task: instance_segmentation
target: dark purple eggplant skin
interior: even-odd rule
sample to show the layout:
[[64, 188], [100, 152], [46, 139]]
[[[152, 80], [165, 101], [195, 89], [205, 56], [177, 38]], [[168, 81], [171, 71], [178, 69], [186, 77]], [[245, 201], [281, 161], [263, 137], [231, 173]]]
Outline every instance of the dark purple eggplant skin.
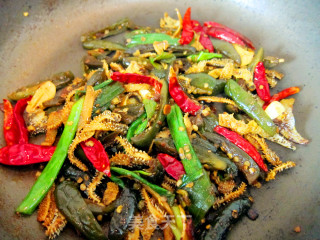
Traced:
[[210, 240], [212, 239], [217, 240], [221, 240], [225, 239], [227, 233], [230, 226], [238, 221], [241, 217], [242, 216], [246, 214], [248, 210], [251, 206], [251, 204], [250, 200], [246, 198], [247, 199], [239, 199], [234, 201], [228, 205], [218, 213], [218, 215], [213, 221], [209, 230], [204, 232], [201, 237], [202, 240]]
[[[108, 234], [108, 239], [113, 240], [120, 240], [124, 238], [126, 233], [129, 231], [130, 224], [133, 220], [136, 212], [137, 210], [137, 200], [135, 194], [128, 188], [124, 188], [120, 196], [121, 197], [117, 199], [116, 206], [116, 210], [113, 215], [110, 222], [110, 226]], [[118, 212], [118, 207], [121, 211], [119, 210]], [[123, 206], [121, 207], [119, 208], [119, 206]]]

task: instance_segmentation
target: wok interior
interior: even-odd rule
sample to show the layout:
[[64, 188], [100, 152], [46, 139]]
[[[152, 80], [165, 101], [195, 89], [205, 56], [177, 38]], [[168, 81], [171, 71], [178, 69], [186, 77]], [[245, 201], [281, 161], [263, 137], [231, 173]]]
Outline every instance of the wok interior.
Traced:
[[[276, 146], [272, 146], [283, 160], [292, 160], [297, 163], [297, 167], [281, 175], [276, 180], [263, 185], [262, 189], [250, 191], [255, 199], [254, 208], [258, 210], [260, 217], [253, 222], [245, 218], [229, 232], [228, 239], [299, 239], [314, 239], [320, 235], [320, 231], [316, 224], [320, 219], [320, 214], [318, 201], [319, 191], [317, 184], [320, 176], [317, 161], [319, 151], [316, 147], [319, 143], [319, 130], [317, 122], [319, 115], [318, 107], [320, 100], [316, 90], [320, 84], [316, 78], [316, 70], [320, 68], [318, 60], [319, 53], [319, 16], [320, 4], [315, 1], [304, 3], [300, 1], [291, 1], [289, 6], [286, 2], [272, 1], [194, 1], [111, 1], [39, 1], [0, 1], [0, 50], [1, 54], [0, 65], [1, 86], [0, 93], [2, 98], [18, 87], [45, 78], [55, 72], [70, 70], [76, 75], [80, 75], [80, 59], [85, 53], [81, 46], [79, 38], [82, 33], [103, 27], [123, 17], [130, 17], [136, 24], [157, 26], [159, 19], [165, 11], [174, 16], [174, 9], [178, 7], [182, 13], [188, 6], [192, 6], [192, 18], [200, 21], [213, 20], [225, 24], [249, 37], [257, 47], [264, 46], [267, 55], [273, 55], [285, 58], [288, 62], [277, 69], [285, 73], [285, 77], [279, 84], [279, 90], [296, 84], [303, 89], [296, 97], [295, 112], [297, 127], [301, 134], [313, 140], [308, 146], [298, 146], [296, 153]], [[14, 214], [14, 210], [25, 196], [35, 180], [36, 167], [27, 167], [17, 168], [0, 166], [0, 239], [45, 239], [42, 227], [36, 220], [36, 213], [29, 217], [19, 217]], [[78, 239], [72, 229], [68, 228], [61, 235], [60, 239]], [[298, 224], [303, 231], [298, 235], [292, 231]], [[22, 12], [28, 12], [29, 16], [25, 17]], [[5, 142], [1, 139], [2, 147]]]

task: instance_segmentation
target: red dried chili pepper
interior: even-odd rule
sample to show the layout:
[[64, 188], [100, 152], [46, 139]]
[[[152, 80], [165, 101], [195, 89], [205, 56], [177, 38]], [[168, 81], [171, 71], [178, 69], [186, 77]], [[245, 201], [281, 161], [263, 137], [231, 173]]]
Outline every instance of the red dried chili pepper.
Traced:
[[247, 45], [252, 49], [255, 49], [251, 40], [246, 37], [238, 32], [226, 26], [216, 22], [208, 21], [210, 22], [205, 22], [204, 25], [205, 26], [209, 28], [219, 28], [223, 29], [228, 32], [239, 38]]
[[183, 26], [180, 40], [179, 41], [180, 44], [183, 45], [188, 44], [192, 41], [194, 34], [194, 33], [191, 21], [191, 8], [189, 7], [186, 11], [183, 20]]
[[86, 156], [93, 165], [97, 170], [104, 173], [109, 177], [111, 176], [109, 158], [101, 142], [96, 139], [92, 137], [87, 140], [83, 142], [80, 143], [81, 146]]
[[167, 154], [161, 153], [160, 152], [157, 156], [157, 158], [163, 166], [167, 173], [174, 178], [174, 179], [179, 180], [181, 176], [185, 174], [185, 171], [182, 163], [175, 158]]
[[19, 134], [19, 136], [17, 136], [19, 145], [20, 144], [27, 143], [29, 142], [28, 132], [23, 116], [24, 111], [29, 101], [31, 100], [32, 96], [30, 96], [30, 97], [19, 100], [16, 104], [14, 108], [13, 115], [14, 113], [14, 120], [16, 123]]
[[13, 108], [12, 105], [9, 100], [5, 99], [3, 99], [4, 111], [4, 126], [3, 124], [4, 137], [7, 145], [10, 146], [18, 143], [18, 138], [17, 138], [19, 135], [18, 131], [17, 126], [14, 120]]
[[298, 87], [290, 87], [286, 89], [285, 89], [278, 93], [273, 95], [268, 102], [267, 102], [263, 105], [263, 109], [267, 109], [266, 108], [271, 102], [275, 101], [279, 101], [292, 95], [300, 92], [300, 88]]
[[214, 129], [217, 133], [223, 136], [233, 143], [248, 154], [257, 164], [260, 168], [266, 172], [268, 171], [267, 167], [264, 163], [262, 158], [254, 146], [237, 133], [230, 130], [224, 127], [218, 126], [217, 125]]
[[28, 131], [25, 124], [23, 117], [23, 113], [28, 103], [28, 101], [33, 97], [29, 97], [29, 98], [22, 99], [17, 102], [14, 108], [12, 107], [11, 103], [7, 100], [5, 99], [3, 100], [5, 116], [4, 117], [4, 125], [3, 127], [4, 131], [4, 135], [7, 145], [10, 145], [28, 143]]
[[155, 92], [158, 94], [160, 94], [161, 89], [162, 85], [160, 82], [151, 77], [137, 74], [133, 73], [125, 73], [115, 72], [111, 75], [111, 79], [115, 81], [118, 81], [124, 83], [136, 83], [134, 84], [145, 83], [151, 85], [155, 88]]
[[193, 115], [195, 115], [200, 109], [202, 107], [188, 97], [179, 84], [176, 76], [175, 72], [171, 70], [171, 75], [169, 79], [169, 92], [171, 96], [183, 112], [187, 112]]
[[214, 52], [214, 48], [212, 43], [209, 37], [204, 30], [200, 23], [201, 22], [195, 21], [197, 20], [193, 20], [191, 21], [193, 29], [193, 30], [198, 33], [200, 33], [200, 36], [199, 41], [204, 48], [208, 50], [210, 51], [208, 52]]
[[269, 85], [265, 74], [265, 68], [263, 64], [263, 62], [258, 62], [254, 70], [254, 85], [255, 83], [257, 93], [260, 98], [261, 99], [266, 102], [270, 101], [271, 98]]
[[207, 28], [206, 31], [206, 33], [212, 37], [223, 40], [227, 42], [238, 44], [244, 46], [245, 46], [245, 42], [242, 39], [235, 35], [229, 32], [222, 28]]
[[51, 158], [56, 148], [55, 146], [44, 146], [26, 143], [24, 144], [17, 144], [9, 146], [4, 147], [0, 149], [0, 163], [6, 165], [12, 165], [17, 166], [26, 165], [44, 162], [48, 162]]

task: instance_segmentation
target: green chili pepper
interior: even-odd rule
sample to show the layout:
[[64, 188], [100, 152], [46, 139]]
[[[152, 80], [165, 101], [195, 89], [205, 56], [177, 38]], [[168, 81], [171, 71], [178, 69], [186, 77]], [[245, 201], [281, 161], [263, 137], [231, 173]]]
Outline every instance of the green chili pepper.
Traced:
[[207, 141], [201, 138], [197, 138], [193, 139], [192, 144], [197, 155], [202, 165], [206, 164], [212, 171], [212, 169], [217, 170], [225, 170], [227, 167], [227, 163], [224, 158], [220, 157], [219, 155], [215, 153], [217, 150], [214, 146]]
[[172, 211], [173, 211], [176, 223], [176, 225], [180, 231], [180, 233], [183, 229], [183, 224], [182, 222], [180, 210], [178, 205], [175, 205], [171, 207]]
[[198, 54], [191, 55], [187, 57], [190, 61], [197, 62], [204, 60], [209, 60], [213, 58], [222, 58], [222, 54], [206, 52], [202, 51]]
[[225, 87], [225, 93], [234, 100], [240, 109], [247, 113], [250, 117], [256, 121], [261, 128], [265, 130], [266, 133], [270, 136], [274, 136], [277, 132], [277, 128], [276, 126], [271, 119], [253, 97], [242, 88], [233, 80], [228, 80], [228, 81]]
[[105, 70], [102, 68], [100, 68], [96, 70], [95, 71], [88, 80], [87, 83], [88, 86], [94, 86], [94, 87], [101, 84], [105, 82], [107, 77], [106, 78]]
[[233, 46], [232, 44], [225, 41], [211, 38], [211, 41], [215, 49], [217, 50], [228, 57], [232, 59], [239, 64], [241, 64], [241, 58], [239, 54]]
[[124, 182], [119, 178], [114, 176], [110, 176], [110, 178], [109, 176], [110, 180], [117, 184], [122, 188], [126, 187], [125, 186]]
[[160, 94], [161, 94], [160, 99], [160, 106], [154, 121], [150, 128], [145, 131], [142, 133], [131, 138], [132, 143], [137, 146], [146, 148], [149, 147], [156, 135], [160, 130], [161, 126], [162, 125], [164, 121], [166, 116], [163, 112], [163, 110], [165, 106], [168, 102], [168, 84], [166, 80], [163, 80]]
[[261, 62], [263, 61], [264, 53], [264, 49], [262, 48], [260, 48], [255, 54], [252, 60], [249, 64], [247, 68], [253, 73], [256, 65], [259, 63], [257, 62]]
[[148, 120], [146, 118], [136, 129], [134, 133], [134, 135], [137, 135], [141, 133], [146, 129], [148, 124]]
[[128, 39], [130, 39], [136, 35], [141, 34], [151, 33], [150, 32], [150, 27], [144, 27], [134, 30], [130, 31], [129, 33], [125, 34], [125, 38]]
[[71, 83], [74, 78], [74, 74], [70, 71], [66, 71], [68, 72], [63, 72], [57, 73], [42, 81], [23, 87], [8, 95], [8, 97], [12, 100], [17, 101], [21, 99], [26, 98], [33, 95], [43, 82], [47, 81], [51, 81], [56, 87], [57, 91], [58, 90], [65, 87], [66, 86]]
[[68, 150], [71, 143], [74, 138], [76, 131], [82, 108], [84, 98], [82, 98], [73, 105], [69, 117], [55, 151], [49, 162], [41, 174], [38, 178], [26, 197], [19, 206], [16, 211], [20, 213], [31, 215], [35, 209], [45, 196], [51, 187], [61, 168], [67, 155]]
[[87, 239], [95, 239], [104, 240], [109, 239], [105, 235], [101, 227], [88, 207], [86, 203], [82, 197], [75, 183], [70, 181], [64, 181], [58, 185], [55, 191], [55, 196], [57, 203], [58, 208], [62, 211], [63, 214], [70, 223], [78, 230], [85, 235]]
[[120, 82], [115, 82], [109, 85], [109, 82], [107, 81], [103, 83], [102, 82], [101, 87], [104, 83], [104, 85], [108, 85], [102, 88], [102, 91], [96, 99], [93, 107], [93, 111], [92, 111], [94, 116], [101, 113], [105, 110], [108, 109], [111, 103], [111, 100], [118, 96], [120, 94], [125, 90]]
[[150, 120], [153, 116], [156, 110], [157, 104], [154, 100], [148, 99], [144, 99], [143, 102], [146, 112], [147, 116], [147, 119]]
[[137, 45], [144, 44], [152, 44], [156, 41], [164, 41], [164, 40], [168, 41], [169, 45], [178, 45], [179, 43], [179, 39], [177, 38], [173, 38], [170, 36], [166, 34], [162, 33], [146, 33], [144, 34], [138, 34], [131, 37], [131, 41], [127, 45], [128, 48], [133, 47]]
[[176, 104], [171, 107], [171, 110], [167, 117], [167, 122], [173, 139], [176, 147], [179, 153], [180, 158], [184, 166], [186, 173], [186, 177], [191, 177], [196, 180], [193, 181], [193, 186], [188, 187], [188, 184], [184, 189], [189, 193], [190, 199], [192, 203], [189, 207], [189, 211], [194, 215], [196, 224], [204, 217], [206, 213], [215, 201], [214, 192], [214, 188], [207, 174], [203, 168], [199, 160], [194, 151], [189, 139], [183, 120], [181, 109]]
[[130, 126], [127, 133], [127, 138], [129, 142], [131, 139], [135, 134], [135, 132], [138, 127], [143, 121], [147, 116], [146, 112], [145, 114], [144, 112], [140, 117], [135, 120]]
[[195, 86], [195, 87], [208, 92], [208, 95], [216, 95], [223, 92], [226, 82], [226, 80], [218, 79], [216, 79], [205, 73], [197, 73], [193, 74], [189, 74], [185, 76], [191, 79], [190, 85]]
[[163, 188], [149, 182], [143, 178], [139, 175], [134, 172], [121, 168], [115, 167], [111, 167], [111, 170], [121, 175], [128, 176], [132, 177], [144, 184], [151, 188], [153, 190], [160, 194], [162, 196], [163, 196], [167, 197], [168, 203], [171, 204], [173, 203], [174, 198], [174, 194], [173, 194], [169, 191]]
[[84, 42], [90, 40], [98, 39], [102, 39], [119, 34], [126, 31], [128, 29], [132, 27], [131, 25], [132, 25], [131, 21], [127, 18], [125, 18], [118, 21], [110, 26], [108, 26], [95, 32], [90, 32], [85, 34], [81, 36], [81, 41]]
[[83, 47], [86, 49], [90, 49], [88, 50], [95, 49], [101, 49], [114, 50], [112, 51], [119, 50], [125, 50], [126, 48], [126, 47], [120, 44], [105, 40], [91, 40], [83, 42]]
[[189, 45], [170, 45], [167, 50], [168, 52], [172, 52], [176, 57], [183, 57], [188, 56], [192, 54], [196, 53], [196, 48], [193, 47]]
[[218, 118], [214, 113], [210, 112], [209, 115], [203, 118], [203, 127], [202, 125], [200, 129], [199, 127], [199, 129], [201, 133], [208, 132], [213, 132], [213, 130], [216, 126], [220, 125], [219, 124]]
[[150, 57], [149, 59], [151, 64], [157, 69], [161, 69], [162, 67], [162, 65], [158, 63], [155, 62], [157, 61], [161, 61], [167, 63], [169, 63], [175, 60], [176, 58], [174, 54], [166, 52], [162, 52], [161, 54], [156, 56], [157, 57]]

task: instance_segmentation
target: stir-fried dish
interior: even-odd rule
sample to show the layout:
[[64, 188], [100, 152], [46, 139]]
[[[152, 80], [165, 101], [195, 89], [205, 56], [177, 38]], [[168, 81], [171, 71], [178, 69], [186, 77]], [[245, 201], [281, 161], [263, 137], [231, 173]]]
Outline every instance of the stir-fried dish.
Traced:
[[[81, 42], [87, 53], [82, 61], [83, 76], [76, 77], [69, 71], [56, 74], [43, 81], [20, 88], [3, 100], [4, 123], [3, 128], [6, 146], [0, 149], [0, 164], [17, 166], [41, 163], [34, 185], [16, 210], [17, 214], [30, 215], [37, 209], [38, 221], [42, 224], [49, 239], [56, 238], [68, 223], [74, 227], [76, 232], [87, 239], [223, 239], [230, 226], [245, 215], [254, 220], [259, 216], [251, 208], [253, 200], [248, 190], [252, 187], [260, 188], [261, 184], [274, 179], [279, 172], [295, 166], [294, 161], [282, 161], [268, 145], [273, 142], [292, 150], [296, 149], [295, 143], [307, 145], [308, 141], [296, 131], [293, 110], [294, 98], [290, 97], [301, 90], [297, 87], [290, 87], [272, 95], [270, 90], [285, 76], [272, 68], [285, 61], [281, 58], [265, 56], [263, 48], [256, 50], [252, 42], [246, 37], [224, 25], [211, 21], [202, 23], [191, 19], [191, 9], [188, 8], [183, 18], [177, 9], [177, 20], [166, 14], [160, 20], [160, 28], [141, 27], [134, 24], [128, 19], [123, 19], [98, 31], [82, 35]], [[39, 146], [30, 142], [30, 137], [45, 134], [44, 140]]]

